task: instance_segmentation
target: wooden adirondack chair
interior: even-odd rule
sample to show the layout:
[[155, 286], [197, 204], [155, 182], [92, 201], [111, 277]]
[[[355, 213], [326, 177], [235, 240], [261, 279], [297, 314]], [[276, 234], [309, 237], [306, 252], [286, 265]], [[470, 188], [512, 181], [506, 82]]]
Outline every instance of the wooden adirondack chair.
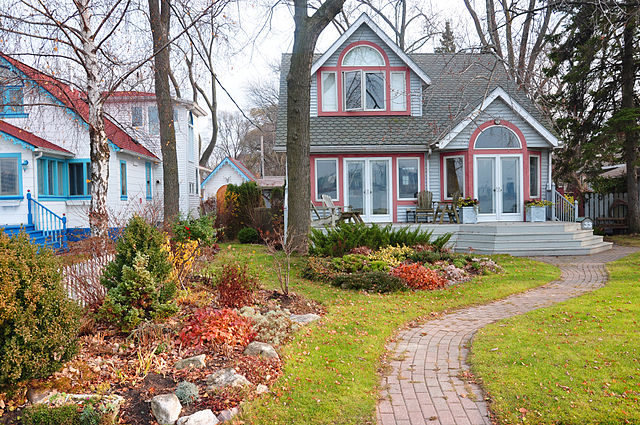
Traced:
[[446, 212], [448, 215], [450, 224], [451, 223], [460, 223], [460, 219], [459, 219], [457, 203], [461, 196], [461, 192], [454, 192], [452, 198], [452, 203], [447, 206]]
[[329, 212], [329, 216], [332, 227], [340, 220], [342, 211], [341, 207], [335, 205], [331, 197], [325, 194], [326, 195], [322, 195], [323, 208]]
[[425, 219], [425, 223], [429, 221], [429, 215], [432, 214], [434, 223], [437, 219], [439, 208], [436, 206], [434, 206], [433, 197], [433, 193], [429, 191], [422, 191], [418, 193], [417, 202], [417, 206], [415, 212], [414, 218], [414, 222], [417, 223], [419, 215], [424, 215]]

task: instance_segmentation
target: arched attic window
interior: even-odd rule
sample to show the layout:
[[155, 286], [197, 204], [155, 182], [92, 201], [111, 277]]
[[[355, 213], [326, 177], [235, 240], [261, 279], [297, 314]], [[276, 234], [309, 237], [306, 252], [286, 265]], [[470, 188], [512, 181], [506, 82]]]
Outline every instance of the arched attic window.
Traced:
[[[385, 110], [385, 70], [345, 70], [343, 74], [344, 94], [344, 109], [348, 111], [365, 110]], [[385, 61], [381, 54], [373, 47], [365, 45], [359, 45], [349, 50], [345, 55], [342, 62], [342, 67], [385, 67]]]
[[361, 45], [353, 48], [347, 52], [343, 59], [342, 64], [344, 66], [385, 66], [385, 61], [381, 54], [373, 47], [365, 45]]
[[475, 149], [519, 149], [522, 147], [519, 139], [515, 133], [506, 127], [497, 125], [489, 127], [481, 132], [478, 136], [475, 142]]

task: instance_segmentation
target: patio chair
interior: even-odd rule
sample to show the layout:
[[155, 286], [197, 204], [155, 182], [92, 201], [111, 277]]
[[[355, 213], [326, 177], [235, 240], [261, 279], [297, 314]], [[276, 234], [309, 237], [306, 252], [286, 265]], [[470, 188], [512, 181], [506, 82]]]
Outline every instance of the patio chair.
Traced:
[[341, 206], [336, 206], [330, 196], [326, 195], [322, 195], [323, 209], [328, 210], [331, 226], [335, 226], [336, 222], [340, 221], [342, 210]]
[[419, 215], [424, 215], [425, 219], [425, 222], [429, 222], [429, 214], [433, 215], [433, 223], [437, 220], [439, 209], [437, 206], [434, 206], [433, 197], [433, 193], [429, 191], [422, 191], [418, 193], [417, 200], [417, 205], [414, 216], [414, 222], [417, 223]]
[[[445, 210], [449, 218], [449, 223], [460, 223], [457, 204], [461, 196], [461, 192], [454, 192], [452, 196], [452, 203], [448, 205]], [[444, 216], [444, 211], [443, 214]]]

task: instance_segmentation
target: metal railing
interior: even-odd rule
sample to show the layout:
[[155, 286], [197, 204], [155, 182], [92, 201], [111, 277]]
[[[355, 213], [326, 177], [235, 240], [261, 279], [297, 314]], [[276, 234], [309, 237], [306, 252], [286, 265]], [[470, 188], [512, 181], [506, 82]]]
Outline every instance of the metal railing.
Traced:
[[551, 200], [553, 204], [551, 208], [552, 219], [553, 221], [578, 222], [578, 202], [576, 201], [572, 202], [555, 189], [555, 185], [553, 185], [551, 192], [552, 199]]
[[33, 198], [30, 192], [27, 192], [28, 218], [28, 225], [33, 226], [36, 230], [41, 231], [45, 240], [45, 244], [57, 248], [65, 248], [67, 244], [67, 219], [65, 215], [59, 216]]

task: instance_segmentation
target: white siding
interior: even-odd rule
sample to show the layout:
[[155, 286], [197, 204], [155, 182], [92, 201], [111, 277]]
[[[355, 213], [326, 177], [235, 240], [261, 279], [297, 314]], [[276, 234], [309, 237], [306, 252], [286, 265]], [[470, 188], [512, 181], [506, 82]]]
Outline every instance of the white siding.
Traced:
[[429, 174], [428, 179], [429, 191], [433, 192], [433, 200], [440, 200], [440, 154], [437, 152], [433, 152], [430, 156], [428, 161], [427, 170]]
[[223, 186], [229, 184], [240, 185], [247, 180], [230, 165], [229, 164], [225, 164], [207, 181], [203, 189], [203, 198], [206, 199], [216, 196], [218, 189]]

